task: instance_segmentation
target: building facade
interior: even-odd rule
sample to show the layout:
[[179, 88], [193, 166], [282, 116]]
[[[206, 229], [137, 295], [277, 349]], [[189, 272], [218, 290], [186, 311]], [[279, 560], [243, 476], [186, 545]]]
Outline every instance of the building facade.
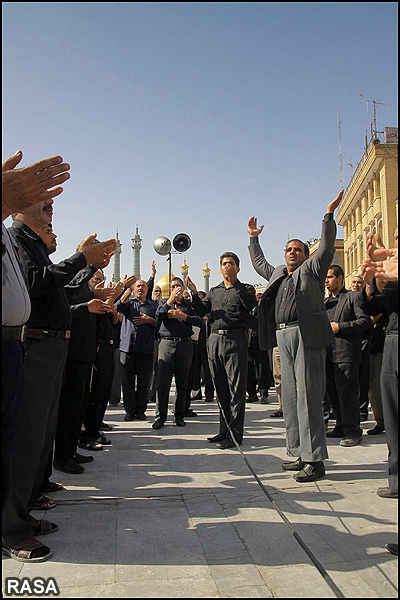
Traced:
[[338, 224], [343, 226], [345, 286], [349, 288], [352, 276], [360, 272], [362, 263], [366, 256], [366, 237], [370, 232], [379, 234], [385, 247], [393, 247], [393, 233], [397, 226], [398, 214], [398, 163], [397, 128], [385, 128], [383, 142], [377, 136], [372, 139], [367, 148], [351, 179], [338, 210], [337, 220]]

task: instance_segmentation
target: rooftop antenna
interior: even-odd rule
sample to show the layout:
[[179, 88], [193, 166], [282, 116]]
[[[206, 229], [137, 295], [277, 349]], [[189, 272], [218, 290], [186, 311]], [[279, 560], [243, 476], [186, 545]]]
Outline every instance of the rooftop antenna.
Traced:
[[339, 156], [340, 176], [340, 188], [342, 189], [344, 188], [343, 169], [343, 161], [342, 146], [341, 127], [341, 123], [338, 111], [337, 114], [338, 127], [339, 139]]
[[348, 162], [349, 167], [350, 165], [351, 173], [351, 177], [353, 177], [354, 170], [353, 172], [353, 170], [355, 165], [352, 162], [352, 158], [350, 158], [350, 162]]
[[368, 110], [368, 103], [371, 102], [373, 103], [373, 123], [371, 126], [371, 136], [375, 139], [377, 138], [377, 134], [376, 113], [376, 105], [378, 104], [387, 106], [394, 107], [394, 105], [381, 102], [380, 101], [372, 100], [365, 99], [361, 93], [360, 95], [360, 103], [364, 100], [367, 104], [367, 112]]

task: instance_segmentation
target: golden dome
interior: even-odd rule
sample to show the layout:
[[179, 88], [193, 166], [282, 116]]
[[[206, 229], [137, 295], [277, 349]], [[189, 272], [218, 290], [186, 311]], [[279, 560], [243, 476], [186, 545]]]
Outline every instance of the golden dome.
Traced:
[[[169, 274], [168, 272], [154, 284], [156, 285], [154, 286], [158, 286], [161, 288], [162, 292], [162, 298], [168, 298], [170, 294], [169, 291]], [[172, 273], [171, 275], [171, 279], [175, 277]]]

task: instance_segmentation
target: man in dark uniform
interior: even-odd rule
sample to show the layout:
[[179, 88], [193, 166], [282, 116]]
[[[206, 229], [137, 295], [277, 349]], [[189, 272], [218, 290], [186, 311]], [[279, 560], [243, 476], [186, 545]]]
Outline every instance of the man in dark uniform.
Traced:
[[[208, 341], [208, 352], [210, 367], [220, 405], [220, 426], [218, 434], [207, 439], [221, 449], [235, 448], [235, 442], [240, 445], [243, 438], [243, 434], [247, 380], [248, 330], [250, 322], [250, 312], [256, 306], [257, 302], [253, 286], [239, 282], [238, 275], [240, 269], [238, 256], [231, 252], [226, 252], [220, 258], [220, 271], [224, 280], [217, 286], [211, 289], [204, 300], [199, 299], [196, 286], [187, 276], [186, 283], [192, 294], [192, 303], [197, 313], [202, 316], [209, 314], [209, 321], [211, 332]], [[230, 431], [234, 435], [234, 443]]]
[[175, 375], [176, 395], [174, 411], [175, 422], [177, 426], [182, 427], [186, 425], [184, 420], [187, 391], [189, 383], [189, 371], [192, 359], [193, 347], [191, 337], [193, 333], [192, 326], [202, 327], [202, 319], [194, 313], [190, 301], [183, 298], [184, 288], [183, 282], [180, 278], [176, 277], [171, 280], [170, 287], [170, 295], [168, 299], [160, 304], [157, 310], [156, 317], [159, 321], [159, 348], [157, 372], [157, 395], [155, 420], [152, 427], [157, 430], [163, 427], [167, 418], [169, 395], [172, 379]]

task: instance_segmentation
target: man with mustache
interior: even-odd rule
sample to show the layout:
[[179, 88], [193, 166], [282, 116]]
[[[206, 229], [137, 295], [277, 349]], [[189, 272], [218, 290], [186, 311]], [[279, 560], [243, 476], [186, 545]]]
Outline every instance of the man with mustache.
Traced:
[[3, 552], [12, 558], [25, 561], [47, 560], [51, 555], [50, 549], [36, 540], [34, 535], [53, 532], [58, 529], [56, 525], [31, 518], [29, 513], [38, 495], [55, 434], [59, 398], [71, 327], [71, 312], [65, 287], [80, 270], [89, 265], [105, 266], [109, 261], [116, 246], [116, 241], [112, 239], [102, 243], [92, 244], [97, 234], [91, 235], [79, 245], [77, 252], [68, 259], [54, 265], [49, 258], [46, 245], [40, 238], [40, 230], [51, 221], [53, 210], [53, 199], [47, 196], [42, 202], [13, 215], [14, 221], [9, 231], [18, 244], [19, 257], [27, 282], [31, 305], [31, 312], [27, 325], [27, 338], [24, 343], [26, 354], [24, 389], [20, 417], [16, 434], [15, 449], [11, 465], [10, 495], [3, 512]]

